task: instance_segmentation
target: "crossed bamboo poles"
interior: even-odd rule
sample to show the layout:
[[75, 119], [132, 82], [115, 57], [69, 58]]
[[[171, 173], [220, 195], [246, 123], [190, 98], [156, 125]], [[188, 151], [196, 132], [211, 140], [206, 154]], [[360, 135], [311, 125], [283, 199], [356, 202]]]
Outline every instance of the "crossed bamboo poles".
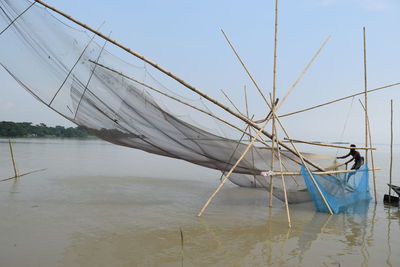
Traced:
[[13, 148], [11, 139], [8, 140], [8, 141], [10, 153], [12, 163], [14, 174], [14, 176], [0, 180], [0, 182], [8, 181], [13, 179], [17, 179], [23, 176], [34, 173], [42, 171], [44, 171], [47, 169], [41, 169], [28, 172], [24, 173], [20, 173], [18, 170], [16, 162]]
[[[292, 147], [288, 146], [277, 138], [277, 133], [275, 125], [277, 122], [285, 133], [287, 139], [291, 139], [276, 113], [277, 110], [294, 88], [300, 80], [317, 56], [327, 42], [329, 38], [325, 41], [317, 53], [309, 63], [306, 68], [280, 103], [279, 106], [275, 106], [276, 94], [276, 63], [277, 45], [278, 13], [278, 0], [275, 1], [275, 28], [274, 51], [274, 74], [273, 93], [269, 102], [260, 88], [228, 40], [224, 32], [223, 33], [231, 47], [234, 51], [239, 60], [269, 108], [272, 115], [261, 121], [254, 121], [240, 113], [234, 111], [178, 77], [172, 73], [148, 59], [138, 53], [119, 43], [105, 35], [93, 29], [79, 21], [39, 0], [35, 0], [34, 3], [38, 3], [86, 29], [92, 32], [96, 35], [122, 49], [152, 66], [178, 82], [189, 89], [246, 123], [246, 125], [253, 128], [259, 133], [253, 136], [246, 131], [240, 130], [252, 137], [249, 147], [251, 147], [256, 140], [261, 141], [260, 135], [262, 134], [272, 140], [271, 159], [275, 159], [275, 145], [285, 148], [289, 151], [297, 156], [305, 167], [316, 187], [320, 193], [329, 211], [332, 212], [329, 206], [315, 181], [313, 176], [306, 163], [320, 171], [324, 171], [321, 167], [302, 155], [297, 149], [292, 140], [291, 143]], [[365, 83], [365, 102], [368, 91], [367, 89], [366, 78], [365, 43], [365, 30], [364, 33], [364, 49]], [[272, 130], [272, 134], [264, 130], [268, 120], [272, 120], [273, 125]], [[280, 162], [282, 181], [284, 181], [281, 161]], [[15, 18], [7, 28], [19, 18], [22, 14]], [[265, 125], [262, 127], [257, 124], [265, 121]], [[278, 159], [282, 156], [277, 148]], [[385, 86], [385, 88], [400, 84], [400, 83]], [[272, 175], [270, 175], [270, 186], [272, 183]], [[26, 12], [33, 4], [23, 11]], [[290, 217], [288, 212], [289, 224], [290, 226]], [[228, 123], [229, 126], [233, 125]], [[340, 101], [342, 99], [334, 101]]]

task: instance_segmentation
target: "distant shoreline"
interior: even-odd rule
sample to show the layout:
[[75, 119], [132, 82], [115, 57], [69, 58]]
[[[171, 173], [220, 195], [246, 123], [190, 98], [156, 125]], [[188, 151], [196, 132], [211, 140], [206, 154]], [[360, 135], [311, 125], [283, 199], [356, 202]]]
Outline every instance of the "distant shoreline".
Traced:
[[0, 138], [70, 138], [89, 139], [93, 139], [98, 138], [93, 135], [89, 134], [86, 130], [80, 127], [70, 127], [66, 128], [61, 126], [50, 127], [43, 123], [35, 125], [31, 122], [22, 122], [0, 121]]

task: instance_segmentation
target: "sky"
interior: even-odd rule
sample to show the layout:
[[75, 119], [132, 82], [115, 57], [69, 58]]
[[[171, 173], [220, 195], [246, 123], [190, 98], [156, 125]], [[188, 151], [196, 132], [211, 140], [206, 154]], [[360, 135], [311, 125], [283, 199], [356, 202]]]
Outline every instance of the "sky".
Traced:
[[[129, 47], [176, 74], [229, 106], [219, 89], [224, 89], [238, 105], [243, 107], [243, 86], [248, 86], [250, 109], [255, 118], [264, 116], [268, 111], [251, 82], [224, 39], [220, 29], [225, 31], [249, 69], [266, 94], [272, 91], [274, 25], [274, 0], [246, 1], [229, 0], [209, 1], [157, 0], [138, 1], [118, 0], [114, 1], [96, 0], [46, 0], [49, 4], [95, 28], [104, 23], [100, 31], [110, 33], [112, 38]], [[277, 64], [277, 95], [281, 99], [326, 38], [331, 35], [330, 40], [278, 113], [282, 114], [315, 105], [326, 101], [364, 91], [363, 52], [362, 28], [366, 26], [367, 46], [368, 89], [400, 82], [400, 15], [400, 2], [395, 0], [280, 0], [279, 5], [279, 26]], [[285, 118], [284, 123], [294, 139], [345, 141], [360, 143], [364, 138], [364, 116], [359, 100], [361, 96], [345, 102]], [[4, 70], [0, 70], [0, 121], [28, 121], [50, 125], [71, 126], [70, 122], [50, 110], [21, 88]], [[388, 143], [390, 136], [390, 99], [394, 100], [395, 133], [400, 131], [400, 86], [370, 94], [368, 103], [373, 139], [375, 143]]]

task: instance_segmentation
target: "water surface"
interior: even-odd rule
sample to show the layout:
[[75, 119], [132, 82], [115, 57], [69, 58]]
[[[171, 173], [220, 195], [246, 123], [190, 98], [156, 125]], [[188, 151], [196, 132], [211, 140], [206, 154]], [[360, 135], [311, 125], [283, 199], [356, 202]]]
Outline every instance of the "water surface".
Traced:
[[[290, 205], [293, 228], [287, 228], [287, 219], [283, 203], [274, 198], [273, 208], [268, 208], [267, 191], [242, 188], [227, 184], [212, 203], [201, 218], [195, 217], [198, 211], [218, 185], [220, 173], [182, 161], [156, 156], [136, 150], [117, 146], [98, 140], [16, 139], [14, 146], [18, 169], [21, 173], [44, 168], [48, 170], [24, 176], [19, 179], [0, 183], [0, 266], [183, 266], [220, 266], [340, 266], [400, 266], [398, 254], [400, 250], [400, 208], [384, 206], [382, 202], [383, 194], [387, 192], [389, 146], [379, 145], [375, 160], [377, 166], [384, 169], [377, 174], [378, 205], [371, 202], [365, 215], [329, 215], [316, 212], [311, 204]], [[0, 179], [14, 175], [6, 140], [0, 138]], [[400, 184], [398, 173], [400, 166], [395, 164], [393, 182]], [[395, 146], [395, 158], [400, 153]], [[182, 247], [180, 230], [184, 234]]]

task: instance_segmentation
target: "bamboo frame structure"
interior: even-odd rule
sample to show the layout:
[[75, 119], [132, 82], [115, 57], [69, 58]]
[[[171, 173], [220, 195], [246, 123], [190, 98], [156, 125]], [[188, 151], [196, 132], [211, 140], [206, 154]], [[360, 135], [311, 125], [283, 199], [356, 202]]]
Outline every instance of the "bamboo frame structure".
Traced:
[[9, 148], [12, 162], [14, 173], [14, 177], [12, 178], [18, 178], [20, 175], [18, 173], [15, 159], [12, 145], [11, 139], [9, 139]]
[[[330, 147], [334, 148], [349, 149], [353, 149], [353, 147], [343, 146], [331, 144], [327, 144], [314, 142], [301, 140], [296, 139], [292, 139], [284, 138], [284, 140], [293, 141], [293, 142], [302, 143], [319, 146]], [[357, 149], [364, 150], [376, 150], [376, 148], [372, 147], [357, 147]]]
[[[374, 169], [373, 171], [373, 179], [374, 195], [375, 203], [377, 203], [376, 185], [376, 174]], [[368, 126], [369, 140], [369, 144], [372, 145], [372, 141], [371, 130], [369, 116], [367, 118]], [[375, 163], [374, 160], [373, 152], [374, 151], [370, 150], [371, 160], [372, 165], [372, 169], [376, 168], [375, 167]], [[364, 110], [365, 108], [361, 100], [359, 100], [362, 107], [363, 107]]]
[[[357, 96], [365, 94], [365, 91], [343, 97], [333, 100], [320, 104], [314, 106], [299, 110], [284, 114], [278, 116], [281, 118], [297, 114], [311, 110], [324, 106], [338, 102]], [[395, 83], [384, 86], [378, 87], [367, 91], [367, 93], [369, 93], [381, 90], [392, 87], [400, 85], [400, 81], [399, 83]]]
[[[111, 43], [152, 66], [166, 75], [170, 77], [185, 87], [223, 109], [230, 114], [246, 123], [248, 127], [252, 127], [257, 130], [253, 137], [250, 129], [248, 136], [251, 136], [251, 140], [242, 155], [228, 173], [217, 189], [204, 206], [198, 215], [200, 217], [211, 201], [219, 191], [223, 185], [246, 154], [253, 146], [254, 142], [261, 140], [260, 134], [263, 134], [272, 140], [271, 159], [271, 170], [274, 171], [274, 165], [275, 153], [278, 155], [281, 173], [280, 173], [285, 193], [286, 203], [288, 215], [289, 227], [290, 225], [290, 216], [287, 201], [286, 189], [284, 179], [281, 157], [281, 152], [279, 151], [279, 145], [285, 148], [293, 154], [298, 156], [306, 169], [329, 211], [332, 215], [332, 211], [329, 204], [325, 198], [306, 163], [322, 171], [322, 168], [302, 155], [297, 149], [293, 140], [290, 140], [293, 149], [277, 139], [277, 131], [276, 122], [278, 122], [285, 133], [288, 139], [290, 139], [288, 133], [282, 124], [279, 118], [276, 114], [277, 109], [282, 103], [276, 104], [276, 72], [277, 50], [278, 16], [278, 0], [276, 0], [275, 13], [275, 28], [274, 51], [273, 90], [270, 103], [266, 98], [261, 89], [256, 82], [239, 56], [226, 35], [223, 30], [221, 30], [232, 49], [271, 111], [272, 116], [268, 116], [264, 119], [265, 123], [262, 127], [250, 118], [247, 111], [247, 116], [240, 112], [231, 101], [230, 101], [237, 110], [236, 112], [178, 77], [150, 60], [115, 41], [64, 13], [54, 8], [39, 0], [36, 0], [32, 5], [36, 2], [68, 19], [86, 29], [101, 37], [106, 41], [102, 49], [103, 49], [107, 42]], [[368, 135], [367, 114], [367, 94], [366, 61], [365, 28], [364, 29], [364, 58], [365, 80], [365, 105], [366, 143], [365, 147], [366, 151], [366, 160], [368, 163], [367, 150], [372, 148], [368, 148]], [[291, 92], [325, 45], [329, 38], [328, 38], [317, 53], [312, 59], [300, 76], [288, 91], [283, 100], [286, 100], [286, 98]], [[79, 102], [75, 114], [75, 118], [78, 111], [80, 103], [85, 93], [97, 63], [97, 61], [95, 66]], [[270, 208], [272, 205], [272, 194], [273, 182], [272, 175], [270, 175]], [[266, 126], [272, 117], [272, 134], [265, 130]], [[275, 145], [278, 146], [277, 152], [275, 152]], [[99, 55], [96, 61], [100, 59], [101, 51]], [[247, 133], [247, 130], [240, 130]]]

